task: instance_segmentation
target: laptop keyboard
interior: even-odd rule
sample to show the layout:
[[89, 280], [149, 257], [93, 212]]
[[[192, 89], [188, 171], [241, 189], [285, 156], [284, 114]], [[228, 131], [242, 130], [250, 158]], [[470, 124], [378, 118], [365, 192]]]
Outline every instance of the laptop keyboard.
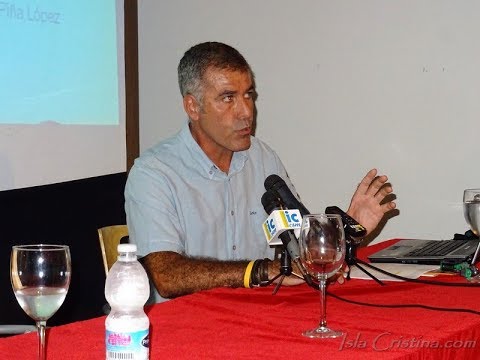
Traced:
[[458, 248], [462, 246], [468, 242], [468, 240], [451, 240], [437, 241], [433, 240], [421, 248], [413, 250], [406, 254], [406, 256], [444, 256], [448, 254], [453, 250]]

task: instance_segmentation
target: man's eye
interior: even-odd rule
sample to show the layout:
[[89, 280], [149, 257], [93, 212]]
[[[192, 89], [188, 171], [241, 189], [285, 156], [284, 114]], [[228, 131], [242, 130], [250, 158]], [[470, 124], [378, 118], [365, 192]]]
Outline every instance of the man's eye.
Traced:
[[251, 99], [255, 99], [256, 98], [256, 94], [254, 90], [253, 90], [251, 91], [250, 91], [245, 94], [245, 98]]
[[226, 95], [223, 97], [223, 101], [225, 102], [229, 102], [233, 101], [233, 95]]

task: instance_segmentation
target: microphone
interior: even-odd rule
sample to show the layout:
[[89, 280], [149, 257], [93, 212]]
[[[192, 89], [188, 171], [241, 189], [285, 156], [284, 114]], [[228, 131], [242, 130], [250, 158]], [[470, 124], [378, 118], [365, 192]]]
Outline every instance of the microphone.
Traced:
[[[288, 230], [281, 233], [278, 236], [282, 242], [283, 245], [287, 250], [292, 260], [297, 261], [300, 257], [300, 253], [298, 243], [292, 231]], [[276, 210], [283, 210], [280, 200], [273, 191], [266, 191], [261, 198], [261, 202], [267, 214], [269, 214]]]
[[[288, 230], [279, 234], [278, 236], [291, 259], [297, 266], [300, 271], [302, 276], [306, 283], [310, 286], [319, 289], [313, 282], [311, 277], [306, 270], [302, 263], [300, 259], [300, 251], [298, 243], [294, 234], [292, 230]], [[271, 190], [267, 190], [263, 195], [261, 199], [261, 202], [267, 214], [269, 214], [276, 210], [282, 210], [283, 208], [281, 200], [278, 197], [275, 192]]]
[[289, 209], [298, 209], [302, 216], [305, 215], [310, 214], [309, 210], [294, 196], [288, 186], [282, 178], [276, 174], [272, 174], [265, 179], [264, 184], [265, 188], [267, 191], [271, 190], [278, 195], [284, 205]]
[[[310, 214], [309, 210], [294, 196], [285, 182], [281, 177], [275, 174], [272, 174], [266, 178], [264, 185], [266, 189], [274, 191], [285, 205], [288, 209], [298, 209], [302, 216]], [[325, 209], [325, 213], [332, 214], [337, 214], [341, 216], [345, 232], [349, 237], [358, 238], [364, 236], [367, 232], [365, 227], [364, 227], [346, 213], [336, 206], [330, 206]]]
[[354, 219], [347, 214], [337, 206], [330, 206], [325, 209], [325, 213], [333, 214], [337, 214], [341, 216], [344, 227], [345, 233], [349, 236], [355, 238], [363, 237], [367, 231], [365, 227], [360, 224]]

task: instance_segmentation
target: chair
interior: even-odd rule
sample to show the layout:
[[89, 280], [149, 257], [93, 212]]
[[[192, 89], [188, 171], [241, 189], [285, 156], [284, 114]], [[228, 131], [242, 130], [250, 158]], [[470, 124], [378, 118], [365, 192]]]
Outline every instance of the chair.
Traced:
[[129, 236], [127, 225], [112, 225], [110, 226], [106, 226], [98, 229], [98, 233], [101, 251], [105, 270], [105, 274], [107, 275], [109, 270], [117, 259], [118, 254], [117, 249], [118, 244], [128, 242], [128, 234]]
[[18, 325], [14, 324], [16, 325], [0, 325], [0, 338], [2, 337], [14, 335], [27, 333], [30, 332], [36, 332], [37, 330], [36, 326], [34, 325]]

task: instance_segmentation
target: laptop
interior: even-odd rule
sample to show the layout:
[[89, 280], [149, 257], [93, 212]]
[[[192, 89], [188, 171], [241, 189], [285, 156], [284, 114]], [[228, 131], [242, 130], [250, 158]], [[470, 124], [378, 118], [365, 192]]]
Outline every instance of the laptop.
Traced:
[[465, 262], [471, 264], [478, 260], [478, 256], [480, 251], [480, 240], [476, 239], [462, 240], [434, 240], [412, 239], [402, 239], [394, 244], [369, 256], [368, 259], [373, 263], [394, 263], [417, 264], [430, 264], [434, 265], [439, 264], [444, 260], [449, 260], [460, 263]]

